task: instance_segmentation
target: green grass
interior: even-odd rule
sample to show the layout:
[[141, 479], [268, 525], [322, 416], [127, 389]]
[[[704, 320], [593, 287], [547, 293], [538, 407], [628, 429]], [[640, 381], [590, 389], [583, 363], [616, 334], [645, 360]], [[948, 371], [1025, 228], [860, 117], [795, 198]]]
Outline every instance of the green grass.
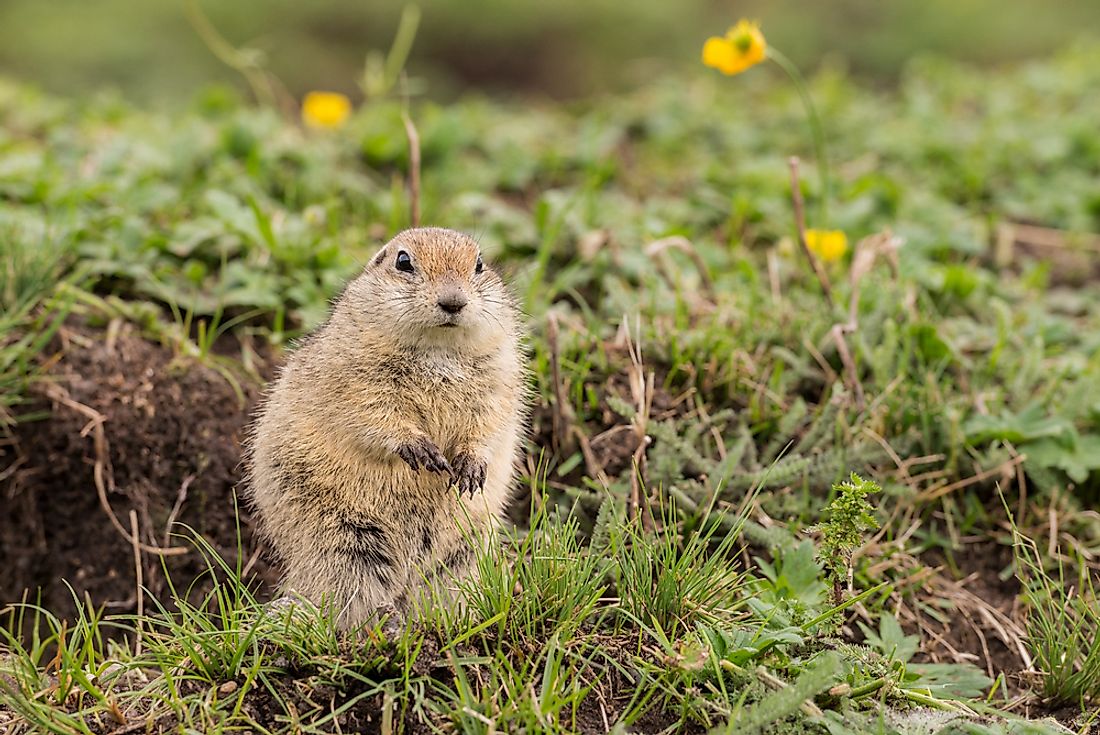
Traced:
[[1040, 685], [1044, 694], [1053, 701], [1087, 708], [1089, 703], [1100, 699], [1100, 599], [1097, 594], [1097, 584], [1080, 560], [1075, 560], [1078, 572], [1068, 571], [1066, 562], [1059, 558], [1055, 572], [1047, 572], [1047, 560], [1034, 541], [1022, 535], [1014, 528], [1018, 564], [1031, 612], [1028, 622], [1029, 649], [1036, 662], [1036, 669], [1044, 674]]
[[28, 389], [37, 372], [36, 359], [42, 352], [67, 312], [71, 299], [61, 294], [52, 299], [57, 280], [63, 271], [67, 252], [64, 245], [50, 239], [34, 242], [31, 236], [13, 228], [2, 237], [3, 246], [0, 252], [0, 437], [6, 438], [16, 420], [34, 418], [21, 408], [26, 401]]
[[[1046, 61], [996, 73], [927, 60], [914, 62], [892, 92], [870, 91], [834, 71], [810, 80], [830, 141], [834, 177], [830, 220], [809, 225], [845, 229], [856, 251], [828, 268], [837, 304], [829, 304], [794, 243], [787, 155], [810, 156], [797, 96], [763, 68], [738, 79], [659, 77], [631, 94], [554, 107], [474, 99], [412, 108], [422, 141], [424, 221], [469, 230], [522, 296], [531, 327], [536, 403], [530, 459], [531, 518], [478, 558], [482, 581], [466, 590], [466, 608], [440, 604], [396, 640], [341, 638], [321, 610], [263, 619], [255, 595], [202, 544], [218, 583], [200, 605], [177, 599], [147, 600], [144, 619], [61, 621], [33, 607], [14, 607], [6, 627], [0, 712], [55, 732], [101, 731], [150, 719], [153, 730], [332, 732], [379, 726], [384, 731], [571, 731], [640, 722], [649, 730], [680, 726], [826, 732], [1056, 732], [1055, 726], [1017, 722], [1014, 713], [1066, 702], [1085, 719], [1097, 709], [1094, 595], [1100, 524], [1100, 319], [1094, 235], [1100, 229], [1099, 46], [1083, 44]], [[332, 134], [305, 133], [270, 110], [245, 108], [212, 90], [171, 120], [104, 97], [65, 103], [9, 82], [0, 88], [0, 223], [25, 239], [6, 238], [0, 371], [3, 402], [16, 415], [56, 318], [41, 311], [55, 297], [75, 298], [87, 320], [129, 319], [149, 338], [234, 376], [243, 364], [216, 349], [216, 342], [260, 338], [278, 349], [321, 321], [331, 298], [376, 247], [408, 223], [406, 141], [398, 104], [378, 101]], [[1028, 650], [1038, 671], [1007, 677], [995, 666], [928, 662], [936, 628], [1005, 611], [945, 583], [947, 575], [974, 571], [992, 585], [999, 570], [1023, 576], [1027, 621], [997, 620], [1009, 650]], [[973, 552], [1012, 542], [1000, 488], [1020, 534], [1057, 543], [1025, 546], [1013, 569], [993, 570]], [[812, 160], [805, 161], [802, 185], [810, 213], [820, 199]], [[25, 642], [13, 632], [34, 627], [46, 636]], [[129, 625], [125, 642], [104, 634]]]
[[[23, 644], [7, 633], [0, 689], [0, 703], [27, 721], [10, 731], [90, 732], [143, 722], [156, 731], [184, 728], [223, 733], [246, 727], [275, 732], [330, 732], [362, 725], [366, 715], [383, 718], [383, 731], [486, 731], [490, 724], [500, 730], [575, 732], [582, 717], [600, 717], [628, 725], [647, 713], [661, 713], [669, 727], [717, 727], [731, 720], [757, 727], [818, 728], [828, 713], [834, 727], [858, 727], [868, 715], [915, 702], [978, 721], [965, 703], [991, 683], [969, 666], [904, 667], [916, 644], [901, 654], [889, 636], [901, 636], [895, 624], [860, 648], [814, 632], [842, 611], [822, 604], [805, 608], [814, 619], [793, 625], [782, 612], [784, 598], [756, 606], [754, 573], [720, 570], [739, 535], [738, 527], [715, 539], [715, 556], [701, 559], [697, 548], [708, 541], [667, 526], [655, 535], [622, 518], [606, 518], [604, 531], [612, 541], [604, 549], [582, 548], [575, 523], [537, 516], [522, 537], [481, 553], [482, 583], [466, 583], [470, 603], [462, 612], [442, 604], [427, 608], [425, 619], [389, 638], [383, 625], [351, 634], [338, 633], [326, 611], [307, 605], [267, 613], [232, 569], [199, 537], [191, 538], [217, 580], [208, 596], [193, 605], [181, 594], [151, 604], [155, 612], [136, 620], [106, 622], [90, 613], [67, 625], [32, 605], [11, 608], [11, 630], [24, 615], [40, 616], [50, 634]], [[686, 592], [675, 601], [659, 593], [662, 579], [678, 577]], [[129, 632], [121, 643], [103, 638], [104, 625], [121, 625]], [[823, 585], [827, 573], [808, 556], [806, 571]], [[656, 573], [640, 584], [638, 568], [645, 558]], [[720, 581], [712, 591], [697, 589], [707, 578]]]

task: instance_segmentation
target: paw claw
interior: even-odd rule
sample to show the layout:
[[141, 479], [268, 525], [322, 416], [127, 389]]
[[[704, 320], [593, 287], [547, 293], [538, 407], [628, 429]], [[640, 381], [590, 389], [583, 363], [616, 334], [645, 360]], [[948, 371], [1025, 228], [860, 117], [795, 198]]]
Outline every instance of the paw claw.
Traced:
[[472, 498], [478, 492], [484, 489], [487, 472], [487, 467], [485, 461], [469, 453], [462, 453], [454, 459], [455, 485], [460, 496], [467, 495]]
[[451, 473], [451, 467], [436, 445], [426, 436], [412, 442], [400, 445], [396, 450], [396, 454], [410, 466], [416, 472], [422, 467], [426, 470], [438, 473]]

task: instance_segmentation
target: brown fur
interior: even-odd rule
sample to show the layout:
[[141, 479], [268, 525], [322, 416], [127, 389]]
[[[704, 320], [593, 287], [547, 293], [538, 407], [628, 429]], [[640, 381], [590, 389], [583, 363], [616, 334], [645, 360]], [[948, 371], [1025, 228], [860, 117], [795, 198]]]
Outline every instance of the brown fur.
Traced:
[[[270, 390], [250, 436], [248, 493], [269, 541], [286, 566], [285, 587], [319, 604], [333, 604], [344, 627], [368, 621], [378, 609], [394, 605], [406, 612], [425, 578], [471, 575], [475, 572], [468, 538], [486, 538], [500, 518], [509, 499], [525, 421], [526, 385], [519, 313], [502, 280], [487, 267], [477, 274], [478, 245], [468, 237], [445, 229], [425, 228], [404, 231], [383, 247], [335, 303], [328, 322], [296, 348]], [[415, 272], [404, 272], [395, 267], [399, 251], [408, 253]], [[440, 304], [458, 298], [469, 302], [452, 317]]]

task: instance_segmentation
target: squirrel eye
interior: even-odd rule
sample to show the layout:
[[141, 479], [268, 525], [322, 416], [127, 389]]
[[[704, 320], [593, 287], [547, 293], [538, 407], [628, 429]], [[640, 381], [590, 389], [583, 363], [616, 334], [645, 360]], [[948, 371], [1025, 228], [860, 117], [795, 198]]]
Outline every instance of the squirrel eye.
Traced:
[[484, 269], [484, 265], [481, 256], [479, 255], [476, 262], [475, 269], [475, 273], [478, 274], [482, 273]]
[[407, 252], [402, 250], [398, 252], [395, 265], [397, 270], [410, 273], [414, 271], [411, 259]]

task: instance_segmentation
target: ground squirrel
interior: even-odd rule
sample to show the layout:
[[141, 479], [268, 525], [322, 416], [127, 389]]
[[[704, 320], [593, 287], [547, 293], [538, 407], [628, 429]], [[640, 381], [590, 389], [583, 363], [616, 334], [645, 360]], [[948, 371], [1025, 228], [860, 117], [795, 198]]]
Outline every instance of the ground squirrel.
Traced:
[[248, 441], [246, 490], [265, 536], [285, 565], [285, 588], [318, 604], [333, 604], [343, 628], [369, 621], [380, 608], [408, 613], [424, 580], [475, 574], [470, 535], [486, 538], [501, 517], [508, 501], [526, 416], [526, 384], [519, 311], [500, 277], [484, 265], [476, 241], [460, 233], [439, 228], [418, 228], [402, 232], [384, 246], [335, 301], [328, 321], [296, 347], [263, 401]]

